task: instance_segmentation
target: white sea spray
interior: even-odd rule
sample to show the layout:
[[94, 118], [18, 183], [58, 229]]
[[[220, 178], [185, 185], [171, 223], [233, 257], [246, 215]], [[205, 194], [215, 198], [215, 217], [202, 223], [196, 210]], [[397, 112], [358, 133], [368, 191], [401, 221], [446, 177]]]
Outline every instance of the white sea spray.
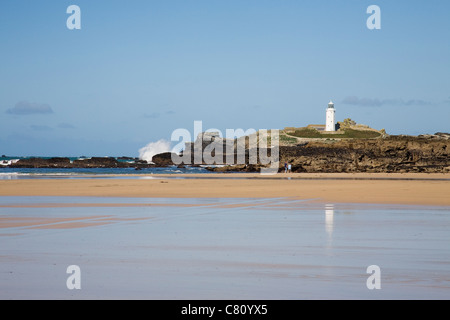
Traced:
[[148, 162], [151, 162], [154, 155], [165, 152], [170, 152], [171, 150], [171, 143], [168, 141], [164, 139], [160, 139], [159, 141], [153, 142], [148, 143], [146, 146], [139, 149], [139, 159], [144, 160]]

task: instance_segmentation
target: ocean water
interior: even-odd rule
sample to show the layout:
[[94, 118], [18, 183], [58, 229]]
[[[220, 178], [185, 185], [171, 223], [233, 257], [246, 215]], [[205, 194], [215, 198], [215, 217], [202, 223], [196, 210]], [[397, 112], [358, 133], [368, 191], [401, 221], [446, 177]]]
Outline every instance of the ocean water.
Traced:
[[[203, 199], [64, 197], [0, 197], [0, 299], [288, 299], [450, 299], [450, 207], [323, 203], [311, 200], [271, 199]], [[69, 289], [67, 267], [77, 265], [80, 270], [80, 289]], [[378, 278], [366, 270], [375, 264], [379, 269]], [[380, 289], [369, 289], [367, 282], [380, 284]]]
[[[144, 168], [140, 170], [135, 170], [135, 168], [53, 168], [10, 168], [5, 165], [7, 162], [30, 157], [0, 157], [0, 180], [39, 178], [56, 178], [61, 177], [72, 178], [82, 177], [87, 175], [92, 176], [108, 175], [110, 176], [127, 175], [131, 174], [135, 175], [164, 174], [180, 174], [203, 173], [213, 173], [205, 168], [205, 166], [195, 167], [187, 166], [183, 168], [178, 168], [177, 166], [173, 166], [153, 168]], [[68, 157], [71, 161], [81, 159], [77, 157]], [[121, 162], [126, 162], [129, 160], [115, 159]], [[46, 159], [51, 157], [39, 157]]]
[[172, 174], [214, 173], [202, 167], [192, 167], [178, 168], [174, 165], [169, 167], [147, 168], [140, 170], [136, 170], [133, 168], [72, 168], [68, 169], [58, 168], [14, 168], [0, 167], [0, 180], [24, 179], [37, 178], [77, 178], [85, 176], [103, 176], [107, 175], [111, 176], [126, 175]]

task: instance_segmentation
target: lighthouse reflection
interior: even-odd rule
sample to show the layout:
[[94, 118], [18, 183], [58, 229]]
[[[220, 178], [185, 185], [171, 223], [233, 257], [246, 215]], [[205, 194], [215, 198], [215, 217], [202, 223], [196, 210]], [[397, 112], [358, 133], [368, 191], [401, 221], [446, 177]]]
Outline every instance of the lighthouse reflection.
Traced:
[[325, 207], [325, 225], [326, 231], [330, 238], [331, 238], [333, 230], [334, 209], [334, 205], [332, 204], [326, 204]]

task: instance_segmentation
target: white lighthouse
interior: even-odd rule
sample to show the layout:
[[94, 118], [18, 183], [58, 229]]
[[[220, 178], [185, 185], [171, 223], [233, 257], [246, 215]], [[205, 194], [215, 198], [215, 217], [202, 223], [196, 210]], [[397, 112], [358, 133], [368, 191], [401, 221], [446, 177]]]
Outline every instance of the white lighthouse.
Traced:
[[325, 131], [336, 131], [335, 118], [335, 112], [334, 103], [331, 101], [330, 101], [326, 110], [326, 124]]

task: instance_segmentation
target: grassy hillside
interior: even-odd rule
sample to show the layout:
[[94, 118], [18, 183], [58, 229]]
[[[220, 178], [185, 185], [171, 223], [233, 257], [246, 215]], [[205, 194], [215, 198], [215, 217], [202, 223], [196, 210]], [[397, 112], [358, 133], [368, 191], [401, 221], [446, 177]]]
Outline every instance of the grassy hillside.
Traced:
[[341, 132], [333, 133], [325, 133], [327, 132], [321, 133], [315, 129], [309, 128], [299, 128], [292, 132], [289, 132], [289, 135], [301, 138], [356, 138], [360, 139], [369, 138], [377, 138], [381, 136], [380, 132], [369, 130], [358, 130], [347, 128]]

